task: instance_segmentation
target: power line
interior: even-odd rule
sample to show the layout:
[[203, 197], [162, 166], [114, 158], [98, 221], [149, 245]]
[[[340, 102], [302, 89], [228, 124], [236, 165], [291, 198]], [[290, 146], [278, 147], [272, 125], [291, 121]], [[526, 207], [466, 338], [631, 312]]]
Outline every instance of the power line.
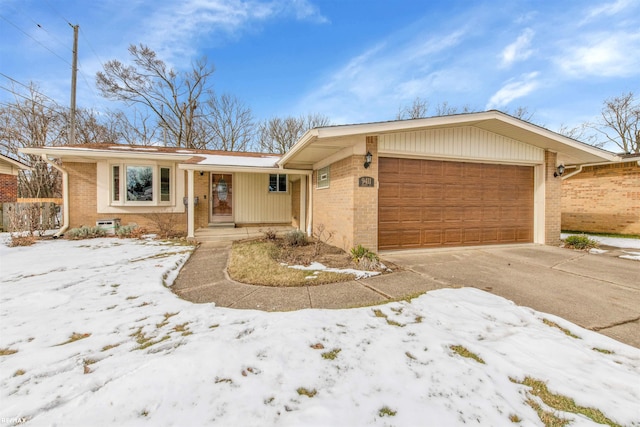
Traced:
[[[23, 98], [28, 101], [32, 103], [55, 112], [60, 112], [55, 108], [47, 105], [33, 99], [17, 92], [12, 89], [8, 88], [5, 87], [0, 85], [0, 89], [2, 89], [14, 95], [15, 96]], [[55, 106], [58, 108], [66, 109], [67, 107], [60, 106], [60, 105], [56, 103]], [[15, 104], [7, 104], [3, 102], [5, 105], [10, 106], [15, 106]]]
[[2, 15], [0, 15], [0, 19], [1, 18], [21, 32], [25, 35], [33, 40], [37, 43], [55, 56], [57, 57], [70, 66], [72, 65], [66, 60], [48, 47], [19, 27], [11, 21]]
[[1, 72], [0, 71], [0, 75], [17, 84], [31, 91], [56, 104], [59, 102], [42, 93], [36, 90], [31, 86], [25, 84]]

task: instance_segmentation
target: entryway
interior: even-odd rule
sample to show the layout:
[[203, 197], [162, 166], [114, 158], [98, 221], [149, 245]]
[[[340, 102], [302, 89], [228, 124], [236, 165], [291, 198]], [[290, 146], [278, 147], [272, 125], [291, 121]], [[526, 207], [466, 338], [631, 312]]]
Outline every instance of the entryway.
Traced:
[[233, 206], [233, 175], [213, 172], [210, 175], [210, 192], [209, 223], [218, 225], [234, 223]]

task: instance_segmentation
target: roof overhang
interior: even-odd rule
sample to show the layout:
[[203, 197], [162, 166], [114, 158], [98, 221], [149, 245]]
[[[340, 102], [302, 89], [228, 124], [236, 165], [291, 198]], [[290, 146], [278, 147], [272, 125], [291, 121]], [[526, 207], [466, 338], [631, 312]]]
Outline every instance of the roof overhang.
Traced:
[[31, 170], [32, 168], [21, 162], [13, 159], [9, 157], [2, 155], [0, 155], [0, 163], [4, 163], [6, 165], [11, 169], [15, 171], [14, 175], [15, 174], [17, 174], [19, 169], [20, 170]]
[[357, 154], [356, 146], [364, 141], [362, 137], [401, 132], [464, 126], [472, 126], [538, 147], [558, 153], [558, 163], [569, 165], [607, 161], [618, 162], [622, 159], [614, 153], [577, 141], [544, 128], [497, 111], [492, 111], [408, 120], [348, 125], [334, 126], [313, 129], [304, 134], [300, 140], [286, 153], [278, 163], [282, 167], [310, 169], [329, 156], [335, 156], [341, 151], [350, 147]]
[[136, 159], [184, 161], [194, 156], [194, 154], [189, 152], [181, 153], [172, 153], [160, 152], [151, 148], [149, 150], [139, 149], [129, 149], [125, 148], [116, 150], [106, 149], [84, 148], [59, 146], [61, 147], [39, 147], [21, 148], [20, 151], [26, 154], [39, 155], [46, 155], [51, 158], [56, 158], [63, 161], [84, 162], [95, 162], [96, 160], [111, 159]]

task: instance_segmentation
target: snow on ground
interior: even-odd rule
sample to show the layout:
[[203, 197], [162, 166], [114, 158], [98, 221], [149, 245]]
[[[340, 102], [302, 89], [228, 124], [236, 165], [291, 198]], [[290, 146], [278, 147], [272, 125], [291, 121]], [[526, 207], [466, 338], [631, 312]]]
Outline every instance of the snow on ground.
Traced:
[[[463, 425], [519, 426], [542, 425], [536, 413], [526, 403], [529, 388], [511, 381], [532, 377], [546, 382], [551, 390], [571, 397], [580, 405], [596, 407], [619, 424], [640, 426], [640, 351], [559, 318], [514, 305], [511, 301], [474, 289], [447, 289], [430, 292], [409, 302], [346, 310], [306, 310], [278, 313], [218, 308], [211, 304], [194, 304], [180, 299], [167, 288], [189, 255], [191, 248], [163, 242], [105, 239], [78, 241], [42, 241], [30, 247], [0, 248], [0, 418], [7, 425], [27, 419], [27, 425], [88, 426], [205, 426], [364, 426]], [[460, 344], [483, 359], [485, 364], [455, 354], [453, 346]], [[575, 426], [596, 425], [584, 416], [562, 413]], [[575, 339], [542, 322], [546, 318], [578, 335]], [[517, 416], [521, 421], [515, 424], [508, 417]]]
[[[625, 249], [640, 249], [640, 239], [636, 238], [620, 238], [608, 237], [597, 235], [585, 234], [588, 238], [598, 241], [602, 245], [620, 248]], [[581, 233], [561, 233], [561, 238], [565, 239], [569, 236], [579, 234]]]
[[[596, 235], [586, 234], [589, 238], [597, 241], [602, 245], [625, 249], [640, 249], [640, 239], [634, 238], [620, 238], [608, 237]], [[619, 255], [619, 258], [621, 258], [640, 261], [640, 251], [623, 251], [623, 255]], [[594, 248], [589, 250], [590, 253], [597, 254], [602, 254], [608, 252], [607, 250]], [[560, 238], [565, 239], [569, 236], [576, 234], [574, 233], [562, 233]]]

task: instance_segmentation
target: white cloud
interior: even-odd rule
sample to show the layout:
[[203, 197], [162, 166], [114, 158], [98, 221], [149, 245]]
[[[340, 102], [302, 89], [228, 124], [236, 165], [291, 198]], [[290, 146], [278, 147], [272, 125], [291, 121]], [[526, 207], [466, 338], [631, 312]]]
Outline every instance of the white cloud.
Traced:
[[307, 0], [275, 0], [268, 2], [252, 0], [187, 0], [179, 2], [167, 2], [150, 15], [146, 22], [143, 41], [159, 51], [162, 57], [191, 57], [195, 54], [194, 39], [210, 39], [214, 45], [221, 38], [235, 37], [242, 32], [252, 30], [256, 24], [280, 18], [288, 18], [317, 23], [328, 23], [328, 19], [322, 15], [318, 8]]
[[632, 5], [635, 0], [617, 0], [610, 3], [605, 3], [601, 5], [588, 9], [586, 16], [580, 24], [583, 24], [603, 15], [606, 16], [612, 16], [624, 10], [628, 7]]
[[[463, 78], [451, 80], [445, 71], [435, 65], [452, 52], [462, 41], [467, 33], [465, 29], [453, 31], [440, 36], [427, 36], [423, 33], [417, 34], [408, 40], [389, 39], [353, 58], [335, 72], [326, 78], [327, 82], [304, 97], [300, 102], [301, 106], [313, 105], [313, 110], [330, 115], [334, 121], [341, 123], [372, 120], [372, 115], [375, 111], [384, 110], [392, 111], [404, 100], [427, 95], [442, 79], [447, 80], [447, 91], [454, 92], [457, 84], [467, 86], [467, 80]], [[389, 118], [375, 116], [373, 120]], [[456, 76], [460, 73], [457, 69]]]
[[505, 47], [501, 54], [501, 66], [507, 67], [517, 61], [525, 60], [530, 57], [533, 51], [530, 47], [532, 39], [535, 33], [531, 28], [526, 28], [514, 42]]
[[512, 101], [518, 98], [524, 97], [539, 87], [539, 82], [537, 79], [539, 72], [532, 72], [522, 76], [517, 80], [512, 80], [508, 82], [491, 97], [485, 109], [503, 108]]
[[640, 55], [636, 54], [640, 51], [640, 33], [617, 32], [615, 33], [605, 33], [593, 34], [583, 46], [566, 48], [556, 59], [562, 69], [567, 75], [581, 77], [593, 76], [616, 77], [626, 77], [640, 74]]

